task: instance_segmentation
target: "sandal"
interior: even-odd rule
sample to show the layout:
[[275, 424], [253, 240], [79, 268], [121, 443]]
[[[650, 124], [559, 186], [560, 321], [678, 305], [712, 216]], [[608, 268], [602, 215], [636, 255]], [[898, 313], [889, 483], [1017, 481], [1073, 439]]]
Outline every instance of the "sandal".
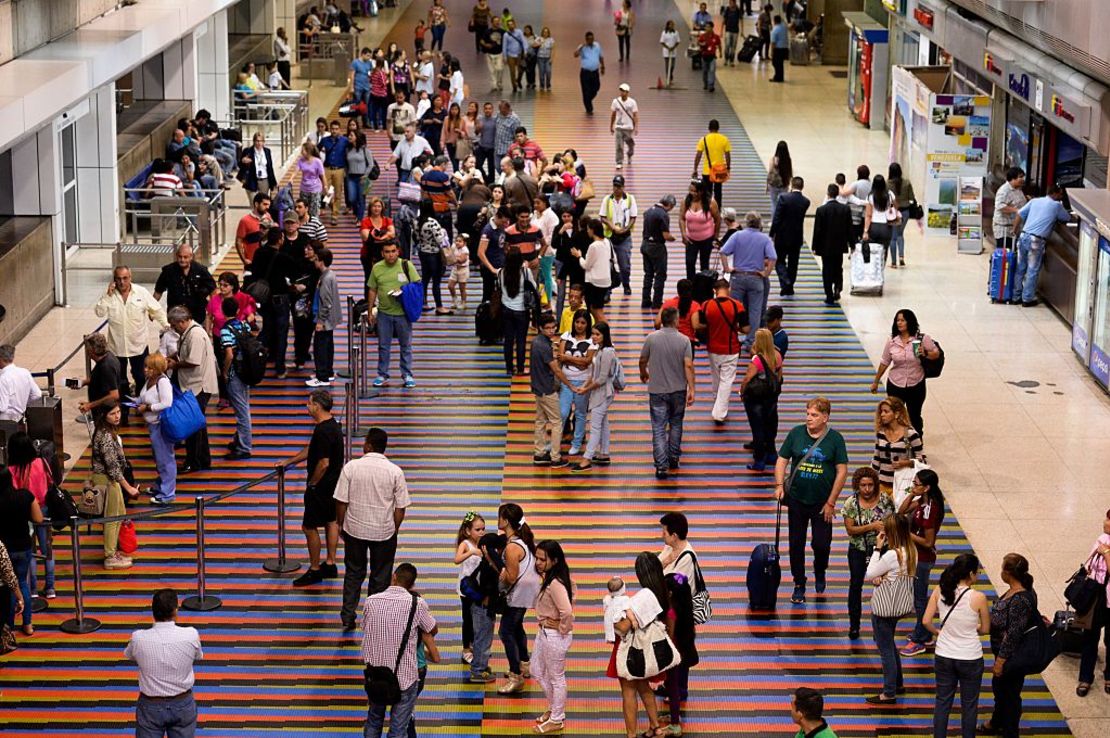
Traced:
[[1079, 682], [1076, 688], [1076, 695], [1080, 697], [1086, 697], [1090, 690], [1092, 684], [1084, 682]]

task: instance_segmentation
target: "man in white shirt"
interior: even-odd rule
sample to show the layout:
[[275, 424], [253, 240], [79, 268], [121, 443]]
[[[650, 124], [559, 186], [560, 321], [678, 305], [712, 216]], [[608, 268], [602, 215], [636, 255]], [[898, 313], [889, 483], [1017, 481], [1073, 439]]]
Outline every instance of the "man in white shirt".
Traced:
[[28, 404], [42, 396], [42, 392], [28, 370], [15, 365], [15, 346], [8, 344], [0, 345], [0, 420], [18, 422], [23, 418]]
[[386, 110], [386, 117], [390, 139], [396, 144], [405, 137], [405, 130], [409, 125], [414, 125], [418, 120], [415, 109], [406, 99], [404, 91], [397, 91], [395, 95], [395, 102], [390, 104]]
[[369, 595], [384, 591], [389, 586], [397, 545], [397, 534], [411, 501], [403, 471], [384, 456], [389, 437], [385, 430], [374, 427], [367, 432], [363, 456], [344, 465], [333, 495], [336, 502], [337, 521], [344, 541], [344, 556], [345, 570], [341, 618], [344, 630], [354, 630], [355, 615], [368, 567], [370, 572]]
[[414, 158], [422, 154], [432, 155], [433, 151], [428, 141], [423, 137], [416, 134], [415, 125], [410, 123], [405, 126], [403, 138], [397, 143], [386, 165], [387, 170], [392, 165], [397, 164], [399, 182], [410, 182]]
[[196, 628], [178, 626], [175, 622], [178, 610], [178, 598], [174, 589], [160, 589], [153, 595], [152, 606], [154, 625], [150, 629], [134, 631], [124, 653], [125, 657], [139, 665], [139, 694], [136, 712], [136, 736], [162, 736], [167, 733], [178, 738], [193, 738], [196, 732], [197, 710], [192, 688], [195, 680], [193, 664], [204, 657]]
[[169, 326], [165, 311], [145, 287], [133, 284], [130, 267], [120, 265], [113, 270], [113, 280], [94, 307], [95, 316], [108, 319], [107, 340], [109, 351], [119, 359], [121, 378], [125, 377], [128, 364], [136, 386], [141, 386], [145, 383], [144, 362], [149, 350], [149, 334], [148, 323], [154, 322], [160, 331]]
[[622, 170], [626, 148], [629, 165], [634, 153], [634, 138], [638, 131], [638, 106], [635, 99], [630, 97], [630, 87], [628, 83], [621, 83], [619, 87], [619, 96], [612, 101], [611, 108], [610, 131], [615, 135], [616, 157], [616, 170]]
[[416, 67], [415, 75], [416, 79], [415, 88], [414, 88], [418, 98], [420, 92], [427, 92], [430, 97], [436, 94], [436, 75], [434, 62], [432, 60], [432, 54], [429, 50], [421, 53], [419, 62]]

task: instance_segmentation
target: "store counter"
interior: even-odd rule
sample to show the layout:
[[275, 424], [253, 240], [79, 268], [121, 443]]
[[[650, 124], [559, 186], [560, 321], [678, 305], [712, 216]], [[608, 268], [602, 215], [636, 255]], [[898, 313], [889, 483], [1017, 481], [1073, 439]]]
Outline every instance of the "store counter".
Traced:
[[1110, 388], [1110, 190], [1077, 189], [1069, 192], [1071, 204], [1079, 219], [1075, 266], [1076, 276], [1075, 280], [1072, 325], [1072, 347], [1078, 358], [1104, 388]]

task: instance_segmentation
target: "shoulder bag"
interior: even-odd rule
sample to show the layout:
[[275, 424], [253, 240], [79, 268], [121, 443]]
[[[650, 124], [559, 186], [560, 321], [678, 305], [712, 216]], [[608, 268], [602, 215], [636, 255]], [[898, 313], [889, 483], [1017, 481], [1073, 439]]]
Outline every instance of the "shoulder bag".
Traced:
[[1027, 625], [1012, 655], [1003, 665], [1004, 674], [1021, 674], [1027, 676], [1041, 673], [1061, 652], [1059, 633], [1050, 629], [1040, 612], [1034, 607]]
[[885, 618], [900, 618], [914, 613], [913, 575], [900, 573], [893, 579], [888, 579], [885, 575], [882, 581], [874, 590], [871, 597], [871, 608], [874, 615]]
[[690, 582], [693, 602], [693, 618], [695, 625], [705, 624], [712, 618], [712, 607], [710, 595], [705, 584], [700, 565], [695, 554], [689, 550], [685, 550], [678, 558], [689, 555], [694, 565], [694, 581]]
[[372, 705], [394, 705], [400, 701], [402, 692], [398, 682], [397, 673], [409, 640], [418, 602], [417, 596], [410, 593], [412, 601], [403, 636], [394, 667], [366, 665], [364, 672], [364, 689]]
[[945, 361], [945, 354], [940, 344], [934, 339], [930, 337], [938, 352], [937, 358], [933, 359], [926, 357], [923, 340], [926, 335], [918, 333], [917, 339], [922, 340], [921, 350], [921, 354], [918, 358], [923, 370], [926, 379], [936, 378], [940, 377], [944, 367]]
[[678, 665], [681, 660], [677, 647], [668, 635], [666, 625], [658, 618], [648, 624], [638, 627], [623, 636], [617, 650], [616, 663], [618, 677], [629, 680], [639, 680], [654, 677]]
[[713, 162], [710, 157], [710, 151], [707, 140], [707, 137], [703, 137], [703, 145], [705, 152], [706, 161], [709, 168], [709, 178], [712, 183], [723, 183], [728, 181], [730, 174], [726, 162]]
[[744, 387], [744, 395], [751, 399], [759, 400], [774, 398], [781, 392], [781, 385], [775, 372], [765, 366], [762, 357], [758, 357], [760, 361], [761, 371], [757, 372]]
[[825, 430], [818, 439], [814, 439], [809, 448], [792, 468], [790, 473], [784, 483], [784, 494], [788, 494], [795, 478], [801, 465], [813, 456], [820, 444], [828, 434], [829, 429], [827, 425]]
[[103, 516], [105, 507], [106, 493], [105, 487], [96, 485], [89, 479], [84, 485], [81, 498], [77, 504], [78, 514], [84, 518], [95, 518]]

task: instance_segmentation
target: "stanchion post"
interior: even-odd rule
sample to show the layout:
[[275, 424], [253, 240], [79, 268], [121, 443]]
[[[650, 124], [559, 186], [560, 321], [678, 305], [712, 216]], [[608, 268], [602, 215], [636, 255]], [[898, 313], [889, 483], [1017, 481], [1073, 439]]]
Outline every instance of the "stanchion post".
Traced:
[[285, 488], [286, 466], [282, 463], [277, 466], [277, 504], [278, 526], [278, 539], [277, 544], [278, 554], [276, 559], [270, 559], [264, 562], [263, 567], [266, 571], [283, 574], [298, 571], [301, 567], [301, 562], [294, 560], [286, 560], [286, 525]]
[[356, 411], [357, 403], [354, 393], [352, 381], [344, 385], [345, 396], [344, 401], [345, 461], [350, 461], [352, 456], [353, 441], [354, 433], [354, 415]]
[[352, 362], [352, 353], [354, 342], [354, 338], [353, 333], [355, 321], [355, 300], [350, 294], [347, 297], [347, 348], [348, 352], [347, 355], [348, 365], [346, 371], [340, 370], [337, 374], [341, 377], [348, 378], [352, 376], [354, 371], [354, 365]]
[[204, 498], [198, 495], [195, 499], [196, 513], [197, 561], [197, 594], [186, 598], [181, 602], [181, 607], [185, 610], [206, 612], [217, 609], [222, 605], [222, 601], [214, 595], [207, 595], [205, 589], [206, 584], [204, 512], [205, 504]]
[[368, 375], [368, 362], [367, 339], [368, 330], [367, 325], [367, 320], [359, 321], [359, 390], [358, 398], [362, 399], [366, 399], [371, 396]]
[[[32, 613], [38, 613], [49, 609], [49, 601], [36, 593], [32, 593], [32, 601], [30, 605]], [[38, 525], [43, 525], [47, 526], [46, 544], [41, 554], [45, 561], [50, 561], [53, 555], [52, 550], [52, 532], [49, 527], [50, 523], [46, 522]], [[37, 565], [35, 561], [32, 561], [32, 565]]]
[[363, 390], [361, 378], [361, 348], [360, 344], [356, 342], [353, 347], [352, 360], [352, 375], [350, 378], [350, 382], [352, 390], [352, 412], [350, 417], [351, 433], [357, 433], [358, 415], [358, 401], [362, 394]]
[[95, 618], [85, 617], [83, 598], [83, 583], [81, 565], [79, 529], [79, 518], [73, 517], [71, 521], [71, 549], [73, 570], [75, 617], [65, 621], [59, 626], [61, 631], [70, 634], [83, 634], [97, 631], [101, 626], [101, 622]]

